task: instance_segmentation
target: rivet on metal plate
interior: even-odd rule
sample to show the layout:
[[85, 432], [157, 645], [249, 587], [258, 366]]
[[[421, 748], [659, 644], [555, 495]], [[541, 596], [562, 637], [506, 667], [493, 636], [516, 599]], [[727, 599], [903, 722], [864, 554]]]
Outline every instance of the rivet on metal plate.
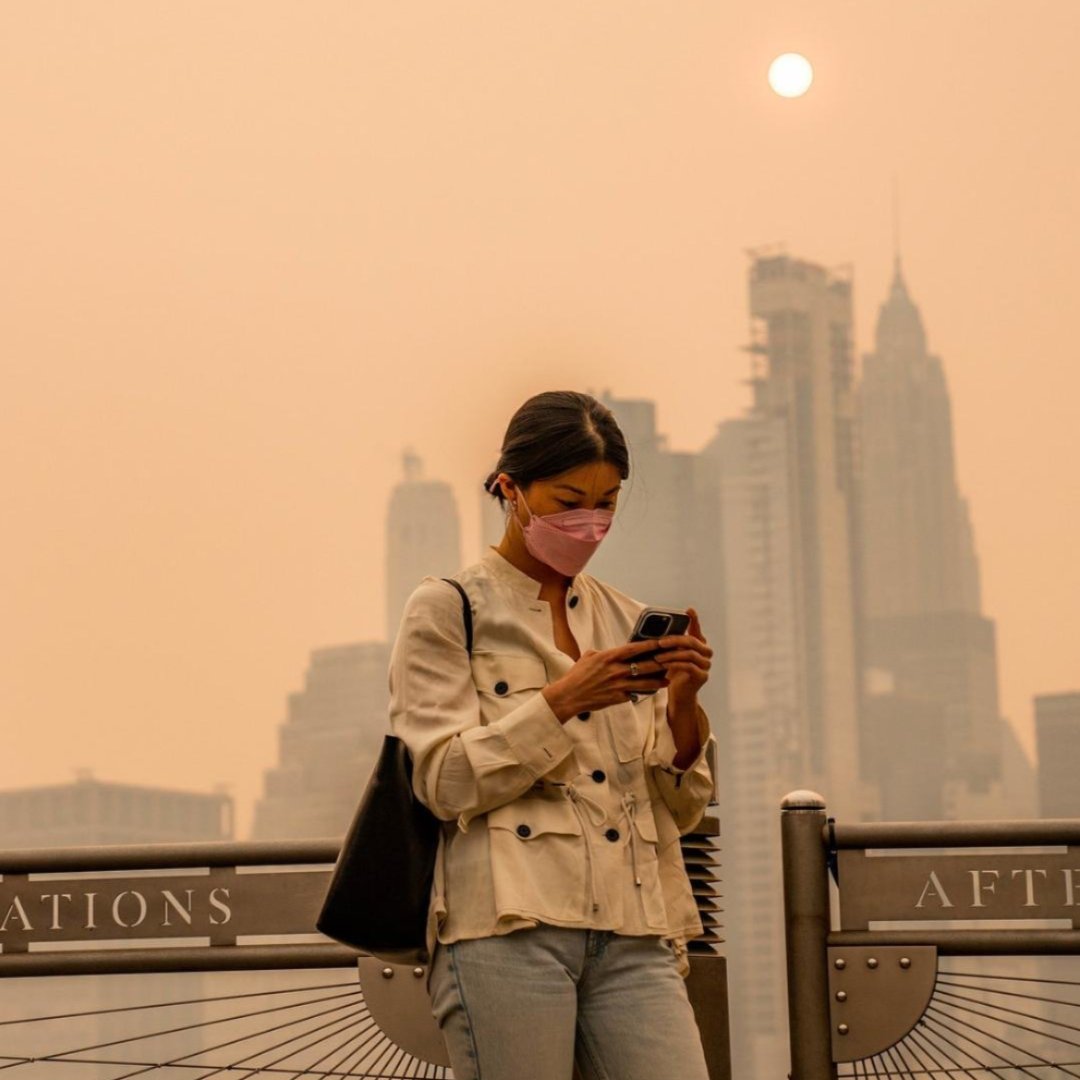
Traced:
[[390, 979], [394, 976], [394, 971], [392, 967], [384, 967], [381, 972], [384, 978]]

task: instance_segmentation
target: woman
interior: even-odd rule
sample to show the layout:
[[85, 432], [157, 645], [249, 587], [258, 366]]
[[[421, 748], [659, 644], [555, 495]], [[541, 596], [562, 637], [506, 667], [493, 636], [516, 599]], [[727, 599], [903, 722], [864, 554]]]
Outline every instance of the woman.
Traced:
[[712, 780], [705, 754], [713, 735], [696, 695], [708, 677], [711, 653], [692, 607], [689, 634], [655, 641], [627, 644], [642, 603], [581, 571], [609, 527], [629, 465], [626, 443], [610, 411], [586, 393], [550, 392], [526, 400], [510, 421], [497, 468], [484, 485], [508, 513], [505, 536], [456, 577], [469, 597], [474, 623], [473, 651], [467, 652], [461, 597], [450, 584], [434, 576], [424, 578], [407, 601], [390, 662], [391, 727], [412, 752], [415, 795], [443, 822], [428, 924], [432, 1009], [445, 1038], [456, 1080], [569, 1080], [575, 1060], [583, 1076], [600, 1080], [707, 1080], [703, 1051], [683, 981], [690, 970], [685, 942], [703, 931], [681, 855], [679, 837], [697, 826], [712, 793]]

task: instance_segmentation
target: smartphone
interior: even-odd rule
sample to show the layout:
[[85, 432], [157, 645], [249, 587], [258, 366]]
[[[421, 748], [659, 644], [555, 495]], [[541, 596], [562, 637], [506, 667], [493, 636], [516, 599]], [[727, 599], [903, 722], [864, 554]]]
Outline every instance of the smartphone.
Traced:
[[[647, 606], [640, 614], [632, 631], [629, 642], [636, 642], [673, 635], [681, 635], [687, 632], [690, 622], [690, 617], [685, 611]], [[639, 662], [653, 659], [658, 651], [642, 653], [634, 659]], [[638, 696], [656, 693], [652, 689], [638, 692]]]

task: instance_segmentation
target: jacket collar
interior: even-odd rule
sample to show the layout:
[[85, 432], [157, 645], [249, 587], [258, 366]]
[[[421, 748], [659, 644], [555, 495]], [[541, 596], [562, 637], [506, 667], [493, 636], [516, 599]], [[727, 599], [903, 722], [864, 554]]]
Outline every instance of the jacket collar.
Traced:
[[[502, 555], [493, 545], [489, 545], [482, 556], [481, 561], [493, 575], [505, 583], [516, 592], [531, 600], [538, 600], [541, 583], [517, 567]], [[572, 577], [568, 589], [568, 597], [576, 592], [577, 577]]]

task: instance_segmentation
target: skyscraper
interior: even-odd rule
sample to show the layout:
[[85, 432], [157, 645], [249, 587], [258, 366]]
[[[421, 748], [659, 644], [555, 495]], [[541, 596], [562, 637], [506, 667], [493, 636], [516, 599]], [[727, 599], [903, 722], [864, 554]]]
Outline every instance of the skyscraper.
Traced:
[[[758, 532], [757, 557], [785, 562], [790, 578], [791, 637], [783, 647], [794, 650], [792, 699], [797, 707], [789, 760], [802, 786], [818, 786], [836, 812], [850, 817], [867, 812], [868, 795], [859, 783], [858, 756], [859, 638], [857, 500], [855, 468], [852, 321], [852, 288], [849, 278], [781, 253], [755, 256], [749, 274], [753, 403], [741, 439], [769, 438], [767, 485], [775, 489], [767, 498], [782, 529]], [[742, 524], [746, 544], [753, 545], [758, 524], [748, 516]], [[747, 467], [755, 453], [747, 448]]]
[[406, 600], [425, 575], [449, 576], [461, 569], [460, 525], [456, 501], [450, 485], [443, 481], [423, 479], [421, 460], [411, 450], [403, 454], [404, 476], [392, 493], [386, 525], [386, 640], [392, 643], [395, 639]]
[[816, 787], [829, 801], [830, 810], [851, 820], [872, 812], [875, 804], [860, 780], [858, 735], [858, 565], [850, 281], [819, 266], [781, 254], [756, 254], [749, 270], [752, 402], [745, 415], [722, 423], [701, 456], [710, 463], [719, 505], [714, 557], [722, 566], [726, 700], [723, 783], [720, 798], [724, 828], [733, 980], [744, 989], [733, 1001], [733, 1052], [747, 1076], [783, 1075], [787, 1067], [781, 872], [777, 832], [780, 799], [793, 788]]
[[742, 989], [732, 999], [732, 1050], [736, 1074], [751, 1077], [782, 1075], [786, 1066], [782, 884], [776, 829], [779, 800], [791, 789], [801, 786], [800, 648], [797, 616], [786, 423], [781, 418], [753, 414], [722, 423], [702, 456], [714, 464], [720, 516], [715, 559], [722, 569], [724, 603], [721, 639], [725, 642], [726, 702], [719, 798], [723, 825], [729, 953], [733, 983]]
[[942, 361], [928, 351], [921, 314], [909, 295], [897, 258], [889, 296], [881, 306], [876, 328], [875, 351], [865, 356], [859, 398], [862, 451], [865, 552], [865, 604], [867, 617], [876, 618], [941, 611], [980, 611], [979, 573], [967, 507], [957, 488], [950, 400]]
[[388, 644], [368, 641], [313, 650], [303, 690], [288, 696], [286, 720], [278, 728], [278, 763], [264, 772], [264, 791], [255, 808], [251, 839], [306, 839], [342, 836], [349, 825], [388, 728]]
[[[883, 809], [891, 816], [945, 818], [993, 813], [1002, 785], [1003, 724], [998, 705], [995, 627], [981, 612], [979, 571], [968, 507], [958, 489], [949, 393], [941, 360], [929, 352], [920, 312], [910, 296], [897, 258], [890, 292], [878, 316], [874, 351], [866, 356], [859, 394], [859, 424], [862, 452], [862, 531], [866, 664], [885, 691], [867, 697], [863, 767], [882, 784]], [[925, 760], [932, 754], [941, 764], [939, 783], [929, 788]], [[904, 709], [912, 722], [895, 724], [896, 709]]]
[[1080, 760], [1080, 692], [1040, 695], [1035, 697], [1035, 719], [1038, 761], [1039, 813], [1044, 818], [1080, 818], [1080, 790], [1077, 786], [1076, 775], [1077, 764]]

